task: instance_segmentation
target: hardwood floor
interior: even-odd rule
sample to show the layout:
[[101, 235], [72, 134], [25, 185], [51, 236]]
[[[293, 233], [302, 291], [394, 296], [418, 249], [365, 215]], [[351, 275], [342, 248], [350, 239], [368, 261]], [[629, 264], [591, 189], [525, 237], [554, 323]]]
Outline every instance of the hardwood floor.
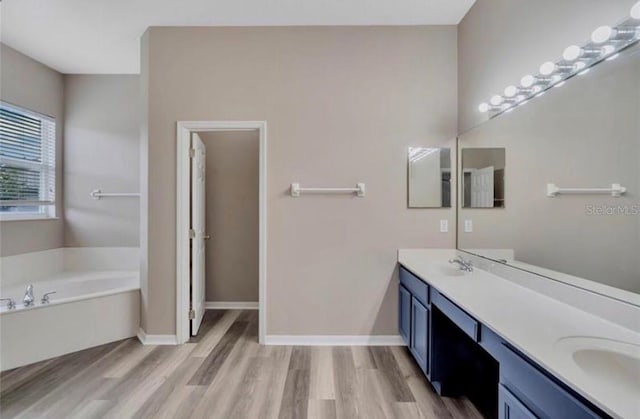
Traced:
[[4, 372], [0, 376], [0, 417], [5, 418], [130, 418], [328, 418], [482, 418], [469, 400], [441, 398], [436, 395], [404, 347], [306, 347], [260, 346], [257, 342], [257, 311], [213, 310], [206, 313], [199, 336], [182, 346], [143, 346], [134, 338], [112, 343]]

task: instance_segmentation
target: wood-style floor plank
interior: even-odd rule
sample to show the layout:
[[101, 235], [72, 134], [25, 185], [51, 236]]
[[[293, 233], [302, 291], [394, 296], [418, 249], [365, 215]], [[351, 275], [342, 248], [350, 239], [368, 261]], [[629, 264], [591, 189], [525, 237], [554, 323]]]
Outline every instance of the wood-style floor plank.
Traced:
[[334, 366], [333, 367], [337, 398], [336, 405], [337, 416], [340, 418], [353, 418], [360, 417], [357, 400], [357, 389], [358, 385], [355, 365], [351, 348], [349, 347], [335, 347], [333, 351]]
[[[333, 369], [333, 361], [332, 348], [324, 346], [322, 347], [313, 347], [311, 350], [311, 366], [309, 396], [310, 400], [326, 400], [333, 401], [331, 405], [335, 411], [335, 389]], [[321, 403], [317, 405], [321, 410], [325, 408], [324, 404]]]
[[310, 399], [308, 409], [308, 419], [337, 419], [336, 406], [335, 400], [328, 400]]
[[0, 374], [0, 414], [1, 418], [116, 418], [173, 419], [178, 418], [241, 419], [373, 419], [380, 418], [453, 419], [482, 417], [468, 399], [441, 398], [434, 391], [405, 347], [321, 347], [259, 346], [258, 341], [258, 316], [255, 310], [214, 310], [206, 312], [199, 335], [182, 346], [143, 346], [134, 338], [108, 344], [19, 368]]

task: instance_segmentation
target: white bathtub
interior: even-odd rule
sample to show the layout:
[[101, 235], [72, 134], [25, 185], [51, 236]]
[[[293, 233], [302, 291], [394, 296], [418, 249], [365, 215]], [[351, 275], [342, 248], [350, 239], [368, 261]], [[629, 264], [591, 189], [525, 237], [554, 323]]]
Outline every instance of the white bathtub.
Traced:
[[[94, 346], [134, 336], [139, 328], [140, 294], [139, 273], [134, 268], [137, 258], [137, 249], [94, 248], [90, 249], [55, 249], [50, 251], [0, 258], [2, 276], [0, 286], [0, 298], [14, 298], [17, 304], [15, 309], [9, 309], [4, 303], [0, 311], [0, 370], [6, 370]], [[35, 305], [26, 307], [21, 303], [27, 284], [34, 284]], [[41, 301], [44, 292], [55, 291], [47, 305]]]

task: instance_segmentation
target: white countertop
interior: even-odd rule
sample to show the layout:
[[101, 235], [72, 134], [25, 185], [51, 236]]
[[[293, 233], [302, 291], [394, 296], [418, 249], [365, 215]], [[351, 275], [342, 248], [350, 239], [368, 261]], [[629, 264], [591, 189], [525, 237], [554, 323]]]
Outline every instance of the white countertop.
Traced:
[[495, 275], [476, 268], [474, 272], [463, 276], [445, 276], [434, 273], [433, 264], [445, 262], [457, 253], [453, 249], [409, 249], [398, 251], [398, 262], [423, 279], [483, 324], [492, 330], [560, 380], [607, 413], [618, 418], [640, 418], [640, 395], [615, 383], [597, 380], [583, 372], [573, 361], [571, 355], [558, 348], [558, 341], [567, 337], [593, 337], [625, 342], [640, 345], [640, 334]]

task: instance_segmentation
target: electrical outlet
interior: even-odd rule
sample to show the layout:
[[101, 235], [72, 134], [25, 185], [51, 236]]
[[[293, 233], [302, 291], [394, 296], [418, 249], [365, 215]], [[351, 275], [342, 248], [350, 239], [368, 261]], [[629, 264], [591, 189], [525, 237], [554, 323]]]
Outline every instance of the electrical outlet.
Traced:
[[444, 219], [442, 220], [440, 220], [440, 231], [441, 233], [445, 233], [448, 232], [448, 220]]
[[464, 220], [464, 231], [465, 233], [469, 233], [473, 232], [473, 221], [469, 219], [465, 219], [467, 220]]

